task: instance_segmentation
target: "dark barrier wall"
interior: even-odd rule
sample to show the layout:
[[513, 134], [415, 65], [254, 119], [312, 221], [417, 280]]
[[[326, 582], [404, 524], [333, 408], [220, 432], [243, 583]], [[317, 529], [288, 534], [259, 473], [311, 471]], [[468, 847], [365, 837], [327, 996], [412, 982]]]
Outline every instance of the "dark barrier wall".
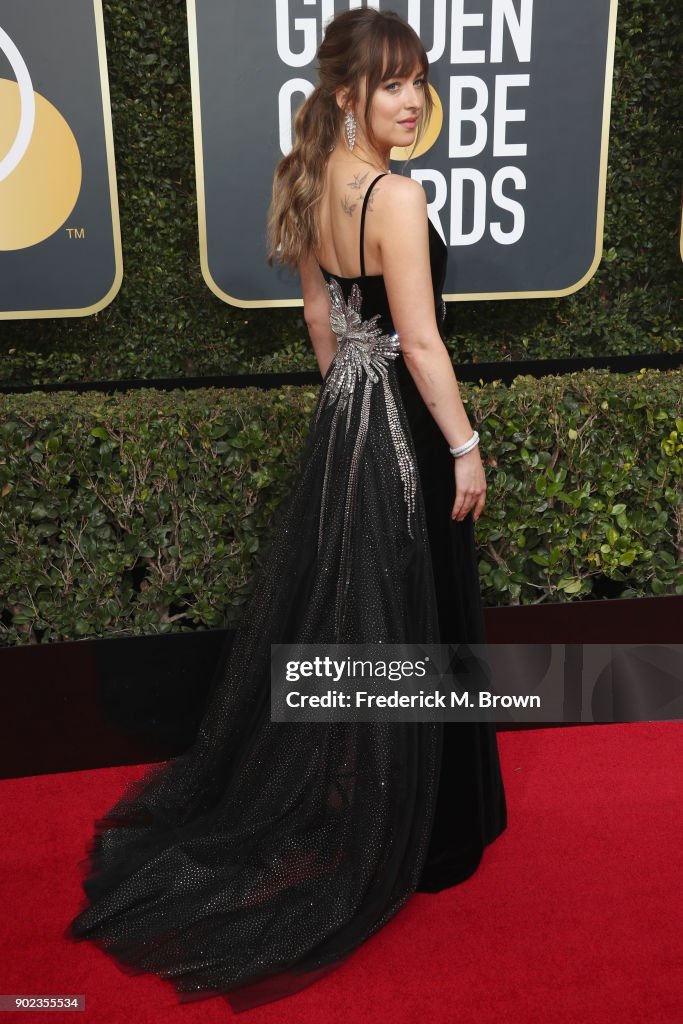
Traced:
[[24, 0], [0, 7], [0, 318], [75, 316], [95, 313], [112, 301], [121, 284], [122, 261], [101, 0], [66, 0], [56, 5], [37, 0]]
[[[582, 287], [593, 276], [601, 257], [612, 71], [617, 0], [552, 0], [506, 3], [448, 4], [443, 0], [393, 0], [389, 6], [413, 24], [428, 49], [435, 110], [423, 140], [405, 172], [423, 183], [428, 196], [430, 217], [451, 251], [444, 298], [461, 300], [565, 295]], [[315, 54], [329, 19], [347, 5], [326, 0], [304, 6], [300, 0], [227, 4], [219, 0], [189, 0], [202, 269], [211, 288], [226, 301], [242, 305], [280, 304], [301, 296], [297, 277], [267, 267], [264, 260], [263, 215], [269, 202], [274, 164], [292, 148], [292, 115], [315, 86]], [[398, 161], [409, 151], [393, 150]]]

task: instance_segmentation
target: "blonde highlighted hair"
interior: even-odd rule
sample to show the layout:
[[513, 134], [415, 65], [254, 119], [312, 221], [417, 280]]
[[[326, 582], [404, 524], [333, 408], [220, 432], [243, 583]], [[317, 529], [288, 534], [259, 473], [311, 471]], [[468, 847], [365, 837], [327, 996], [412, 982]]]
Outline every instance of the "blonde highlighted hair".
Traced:
[[[371, 8], [360, 8], [343, 12], [329, 22], [317, 54], [319, 83], [301, 106], [294, 119], [294, 142], [291, 150], [276, 167], [268, 216], [268, 264], [272, 266], [275, 255], [281, 263], [295, 269], [310, 250], [319, 248], [319, 228], [315, 210], [322, 197], [325, 167], [331, 150], [340, 137], [344, 113], [337, 103], [336, 92], [340, 87], [348, 90], [347, 105], [357, 104], [364, 79], [368, 90], [364, 114], [368, 140], [373, 147], [375, 143], [370, 116], [370, 108], [375, 91], [383, 81], [408, 75], [419, 65], [424, 79], [428, 76], [429, 64], [423, 44], [411, 26], [393, 11], [381, 12]], [[423, 134], [432, 111], [433, 100], [425, 83], [425, 100], [417, 130], [413, 151]]]

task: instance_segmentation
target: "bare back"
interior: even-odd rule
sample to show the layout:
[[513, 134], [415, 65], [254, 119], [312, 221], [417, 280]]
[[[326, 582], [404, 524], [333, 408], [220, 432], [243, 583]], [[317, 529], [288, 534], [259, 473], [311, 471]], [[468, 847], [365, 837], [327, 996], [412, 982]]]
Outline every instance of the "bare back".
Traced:
[[[338, 159], [331, 157], [326, 168], [326, 180], [321, 200], [318, 206], [318, 215], [320, 230], [320, 250], [314, 254], [319, 264], [333, 275], [348, 278], [360, 276], [361, 270], [359, 260], [359, 237], [363, 200], [368, 187], [381, 171], [363, 161], [350, 158]], [[373, 228], [372, 212], [376, 197], [384, 186], [384, 182], [379, 180], [373, 189], [367, 203], [364, 235], [365, 275], [380, 275], [382, 271], [378, 234]]]

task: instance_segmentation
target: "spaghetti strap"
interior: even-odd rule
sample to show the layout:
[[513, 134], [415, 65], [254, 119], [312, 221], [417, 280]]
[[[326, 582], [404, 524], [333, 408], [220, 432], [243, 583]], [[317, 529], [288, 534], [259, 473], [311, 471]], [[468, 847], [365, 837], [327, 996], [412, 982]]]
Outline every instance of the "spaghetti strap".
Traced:
[[365, 277], [364, 246], [364, 235], [365, 217], [368, 200], [371, 192], [374, 186], [378, 180], [389, 172], [384, 172], [376, 177], [370, 184], [367, 189], [364, 197], [361, 215], [360, 236], [360, 273], [361, 277]]

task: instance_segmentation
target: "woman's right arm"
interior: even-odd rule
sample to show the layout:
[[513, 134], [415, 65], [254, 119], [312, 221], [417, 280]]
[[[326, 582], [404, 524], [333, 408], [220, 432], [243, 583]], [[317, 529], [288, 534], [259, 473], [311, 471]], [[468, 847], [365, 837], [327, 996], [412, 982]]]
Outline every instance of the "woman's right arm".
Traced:
[[[427, 207], [425, 192], [419, 182], [399, 176], [383, 179], [382, 195], [378, 194], [373, 205], [373, 227], [380, 248], [382, 271], [394, 327], [398, 333], [404, 361], [419, 391], [450, 447], [457, 447], [470, 439], [473, 431], [463, 404], [449, 353], [441, 338], [436, 322], [430, 264]], [[451, 516], [462, 521], [472, 508], [474, 520], [478, 519], [485, 504], [486, 478], [477, 446], [465, 455], [454, 460], [456, 496]]]

